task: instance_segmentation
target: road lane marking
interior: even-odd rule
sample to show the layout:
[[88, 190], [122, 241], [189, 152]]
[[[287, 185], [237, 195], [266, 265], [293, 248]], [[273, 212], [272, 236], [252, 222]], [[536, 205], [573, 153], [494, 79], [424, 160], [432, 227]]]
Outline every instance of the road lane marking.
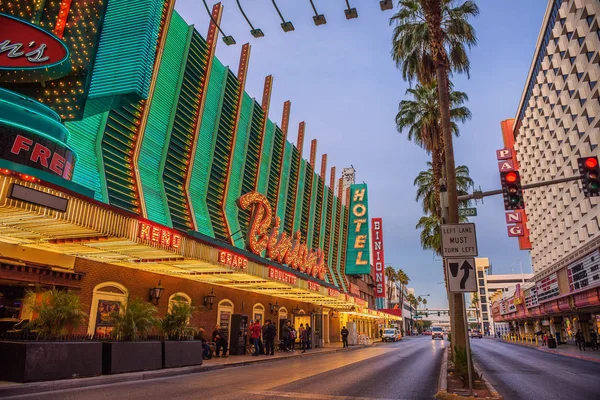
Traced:
[[344, 396], [331, 395], [327, 395], [311, 393], [290, 392], [276, 391], [272, 391], [268, 390], [266, 391], [250, 391], [249, 393], [254, 395], [265, 396], [271, 398], [275, 396], [279, 397], [301, 399], [328, 400], [394, 400], [392, 399], [382, 398], [366, 397]]

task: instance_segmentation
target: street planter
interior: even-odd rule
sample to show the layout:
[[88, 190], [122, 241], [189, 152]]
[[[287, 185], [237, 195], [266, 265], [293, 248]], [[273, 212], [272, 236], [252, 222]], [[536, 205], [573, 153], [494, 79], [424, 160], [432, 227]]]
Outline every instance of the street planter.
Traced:
[[202, 356], [203, 352], [202, 341], [162, 341], [163, 349], [163, 368], [169, 368], [189, 366], [197, 365], [201, 365], [203, 360]]
[[162, 342], [158, 341], [143, 341], [139, 342], [102, 342], [102, 374], [113, 374], [138, 371], [162, 369]]
[[0, 341], [0, 381], [24, 382], [43, 381], [94, 376], [102, 375], [102, 343], [90, 341], [74, 342], [52, 341]]

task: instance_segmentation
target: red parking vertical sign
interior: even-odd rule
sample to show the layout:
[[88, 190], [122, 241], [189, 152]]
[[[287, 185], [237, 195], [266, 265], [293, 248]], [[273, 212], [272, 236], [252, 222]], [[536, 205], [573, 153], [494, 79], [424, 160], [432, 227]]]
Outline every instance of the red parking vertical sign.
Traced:
[[383, 237], [382, 222], [382, 218], [372, 218], [372, 244], [374, 269], [376, 305], [377, 309], [385, 308], [385, 285], [384, 262], [384, 254]]

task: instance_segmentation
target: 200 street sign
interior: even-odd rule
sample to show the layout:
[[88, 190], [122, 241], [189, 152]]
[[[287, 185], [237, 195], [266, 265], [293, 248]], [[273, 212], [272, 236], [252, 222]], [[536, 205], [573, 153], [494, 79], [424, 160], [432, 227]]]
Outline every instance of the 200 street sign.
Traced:
[[459, 216], [463, 216], [468, 217], [473, 216], [477, 216], [477, 209], [475, 208], [461, 208], [457, 211], [459, 211]]
[[442, 256], [445, 257], [457, 258], [464, 257], [474, 257], [478, 256], [475, 226], [475, 223], [465, 223], [461, 224], [446, 224], [441, 226], [442, 250]]

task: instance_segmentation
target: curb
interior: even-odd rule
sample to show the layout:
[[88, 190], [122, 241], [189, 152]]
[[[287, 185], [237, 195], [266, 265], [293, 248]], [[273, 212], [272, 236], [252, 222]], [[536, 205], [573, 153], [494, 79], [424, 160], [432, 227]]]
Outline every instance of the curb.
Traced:
[[438, 381], [438, 393], [435, 395], [437, 396], [447, 392], [447, 385], [448, 363], [448, 354], [450, 349], [449, 347], [444, 351], [441, 365], [440, 374]]
[[484, 383], [492, 395], [492, 399], [503, 399], [503, 396], [499, 394], [495, 388], [493, 386], [485, 377], [482, 372], [483, 371], [479, 365], [476, 361], [473, 361], [473, 366], [475, 370], [475, 372], [480, 378]]
[[0, 397], [18, 396], [28, 394], [38, 394], [61, 390], [83, 388], [129, 382], [135, 382], [193, 374], [243, 366], [260, 363], [273, 362], [292, 358], [309, 357], [324, 355], [345, 351], [352, 351], [372, 347], [368, 345], [358, 345], [346, 348], [338, 348], [328, 351], [291, 355], [287, 355], [275, 358], [264, 358], [253, 360], [248, 360], [226, 364], [210, 365], [203, 365], [187, 367], [125, 373], [116, 375], [104, 375], [93, 377], [29, 383], [13, 383], [4, 385], [0, 385]]
[[514, 342], [507, 341], [500, 338], [500, 342], [508, 344], [517, 346], [531, 348], [543, 352], [571, 358], [579, 359], [596, 363], [600, 363], [600, 359], [585, 356], [559, 352], [560, 351], [551, 350], [545, 347], [541, 346], [533, 346], [526, 344]]

